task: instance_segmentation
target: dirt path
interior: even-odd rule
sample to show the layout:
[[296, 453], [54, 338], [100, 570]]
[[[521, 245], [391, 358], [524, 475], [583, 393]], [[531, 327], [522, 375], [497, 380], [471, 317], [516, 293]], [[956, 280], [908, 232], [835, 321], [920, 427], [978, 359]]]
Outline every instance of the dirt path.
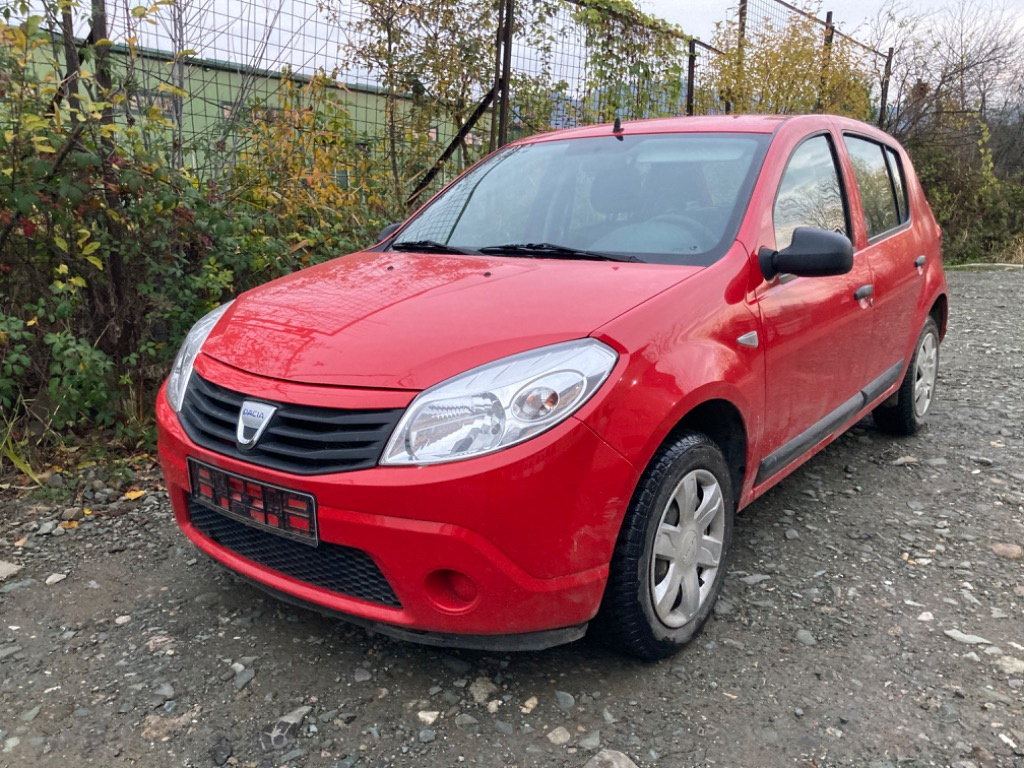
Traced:
[[[336, 768], [399, 766], [582, 766], [601, 746], [621, 750], [641, 766], [1024, 766], [1024, 559], [1016, 558], [1024, 537], [1024, 273], [1016, 272], [953, 273], [951, 331], [943, 347], [940, 389], [928, 429], [917, 437], [894, 441], [864, 422], [740, 517], [734, 564], [713, 622], [687, 649], [670, 661], [648, 666], [617, 657], [588, 642], [542, 653], [498, 655], [440, 651], [392, 641], [280, 604], [234, 579], [198, 555], [178, 532], [157, 489], [134, 501], [99, 467], [66, 482], [93, 496], [53, 508], [27, 499], [0, 498], [0, 560], [24, 566], [0, 581], [0, 766], [300, 766]], [[302, 723], [284, 731], [278, 750], [261, 750], [260, 730], [295, 710]], [[60, 527], [61, 516], [80, 516], [85, 505], [93, 512], [70, 529]]]

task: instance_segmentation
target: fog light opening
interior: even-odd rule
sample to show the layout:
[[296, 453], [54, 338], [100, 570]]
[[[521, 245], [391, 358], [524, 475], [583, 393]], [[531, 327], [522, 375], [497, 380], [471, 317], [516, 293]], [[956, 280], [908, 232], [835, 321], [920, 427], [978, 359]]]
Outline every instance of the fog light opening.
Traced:
[[468, 609], [476, 602], [479, 592], [477, 585], [470, 577], [458, 571], [444, 569], [432, 572], [427, 576], [425, 584], [428, 597], [439, 608], [446, 611], [460, 611]]

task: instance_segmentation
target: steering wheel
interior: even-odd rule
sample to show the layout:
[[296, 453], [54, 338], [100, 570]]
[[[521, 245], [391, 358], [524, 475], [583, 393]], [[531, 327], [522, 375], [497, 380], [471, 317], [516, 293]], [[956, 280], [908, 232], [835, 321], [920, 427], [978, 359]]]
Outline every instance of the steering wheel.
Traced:
[[717, 242], [718, 238], [705, 224], [689, 214], [679, 212], [659, 214], [647, 219], [645, 223], [665, 223], [673, 225], [685, 230], [691, 235], [696, 234], [695, 241], [710, 244]]

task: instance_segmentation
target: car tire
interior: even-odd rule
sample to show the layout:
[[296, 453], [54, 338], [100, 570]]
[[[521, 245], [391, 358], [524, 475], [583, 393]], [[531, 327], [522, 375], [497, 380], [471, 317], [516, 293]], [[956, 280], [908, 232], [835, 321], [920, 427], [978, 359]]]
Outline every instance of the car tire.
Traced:
[[905, 435], [915, 434], [923, 424], [934, 397], [939, 361], [939, 328], [933, 317], [929, 316], [925, 322], [917, 341], [914, 353], [900, 387], [896, 393], [873, 411], [873, 418], [879, 429], [890, 434]]
[[703, 627], [721, 590], [732, 535], [735, 503], [729, 469], [720, 448], [704, 434], [689, 431], [656, 455], [642, 477], [622, 525], [611, 562], [604, 600], [594, 623], [600, 640], [617, 650], [649, 661], [672, 656]]

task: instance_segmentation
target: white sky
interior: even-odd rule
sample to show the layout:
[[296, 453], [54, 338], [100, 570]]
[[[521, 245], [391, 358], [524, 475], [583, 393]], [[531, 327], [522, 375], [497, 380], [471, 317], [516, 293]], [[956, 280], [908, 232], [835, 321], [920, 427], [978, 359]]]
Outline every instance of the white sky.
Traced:
[[[712, 39], [715, 22], [735, 15], [738, 3], [734, 0], [636, 0], [644, 11], [677, 24], [688, 34], [696, 36], [708, 43]], [[843, 32], [862, 40], [867, 37], [866, 30], [872, 20], [877, 17], [886, 0], [823, 0], [818, 17], [824, 19], [826, 11], [833, 10], [834, 20]], [[1005, 7], [1016, 17], [1018, 27], [1024, 30], [1024, 0], [981, 0], [981, 7]], [[963, 0], [905, 0], [906, 7], [917, 13], [939, 10], [951, 4], [961, 5]], [[789, 0], [794, 5], [803, 5]]]

